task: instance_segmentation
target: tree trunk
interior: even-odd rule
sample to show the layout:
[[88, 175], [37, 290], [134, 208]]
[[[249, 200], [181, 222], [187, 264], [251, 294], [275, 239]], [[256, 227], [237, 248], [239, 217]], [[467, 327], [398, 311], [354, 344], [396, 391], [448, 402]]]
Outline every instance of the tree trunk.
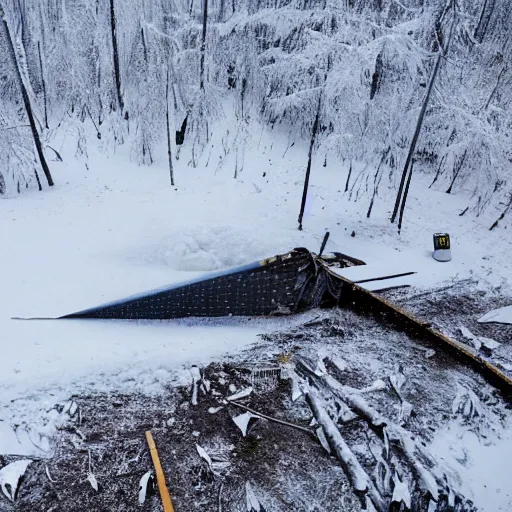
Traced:
[[49, 130], [48, 120], [47, 99], [46, 84], [44, 76], [40, 44], [39, 40], [37, 44], [38, 46], [38, 51], [40, 66], [42, 85], [43, 92], [44, 108], [45, 128]]
[[494, 10], [495, 0], [484, 0], [478, 24], [475, 30], [474, 37], [481, 44], [483, 40], [487, 31], [491, 16]]
[[451, 25], [447, 43], [445, 49], [440, 49], [430, 80], [423, 102], [409, 150], [402, 174], [401, 180], [392, 216], [390, 220], [394, 223], [399, 210], [406, 178], [409, 170], [416, 147], [417, 142], [420, 134], [425, 114], [430, 98], [433, 87], [435, 83], [443, 56], [448, 50], [452, 34], [455, 21], [455, 12]]
[[465, 158], [466, 158], [467, 150], [466, 150], [463, 155], [460, 161], [455, 164], [454, 174], [451, 182], [446, 192], [447, 194], [451, 194], [453, 186], [462, 168]]
[[169, 168], [170, 174], [171, 186], [175, 186], [174, 179], [174, 174], [172, 158], [171, 147], [171, 133], [170, 124], [169, 101], [169, 71], [167, 72], [166, 91], [166, 116], [167, 134], [168, 152], [168, 156]]
[[114, 74], [118, 106], [122, 110], [124, 105], [122, 97], [121, 88], [121, 82], [119, 60], [119, 56], [117, 40], [116, 21], [115, 9], [114, 0], [110, 0], [111, 28], [111, 33], [113, 53]]
[[315, 141], [318, 129], [319, 119], [321, 103], [321, 97], [318, 103], [318, 107], [315, 120], [313, 126], [310, 146], [308, 156], [308, 161], [305, 179], [300, 211], [298, 219], [299, 225], [299, 230], [302, 230], [302, 223], [306, 202], [308, 190], [310, 174], [311, 171], [312, 157]]
[[512, 191], [510, 195], [510, 200], [508, 204], [500, 216], [493, 224], [490, 228], [491, 231], [498, 226], [499, 222], [499, 221], [503, 220], [505, 216], [512, 208]]
[[3, 17], [3, 11], [0, 5], [0, 17], [6, 38], [9, 53], [14, 67], [15, 73], [21, 92], [25, 108], [31, 129], [34, 141], [41, 165], [49, 186], [53, 186], [54, 184], [49, 168], [44, 155], [42, 146], [36, 125], [34, 116], [26, 88], [23, 82], [16, 56], [13, 43], [7, 22]]
[[367, 218], [370, 218], [374, 203], [377, 195], [380, 182], [382, 178], [382, 173], [380, 173], [381, 166], [383, 165], [388, 155], [391, 150], [391, 146], [387, 146], [389, 147], [383, 152], [381, 159], [374, 176], [374, 183], [373, 192], [371, 200], [367, 214]]
[[400, 233], [401, 231], [403, 216], [411, 182], [413, 169], [414, 165], [414, 161], [413, 161], [410, 168], [405, 189], [403, 198], [401, 203], [399, 219], [398, 226], [398, 232]]
[[345, 191], [343, 192], [347, 192], [349, 188], [350, 176], [351, 178], [352, 170], [352, 162], [351, 160], [349, 170], [347, 178], [345, 187]]
[[203, 21], [202, 36], [200, 64], [200, 89], [204, 90], [205, 59], [206, 41], [207, 26], [208, 14], [208, 0], [203, 0]]

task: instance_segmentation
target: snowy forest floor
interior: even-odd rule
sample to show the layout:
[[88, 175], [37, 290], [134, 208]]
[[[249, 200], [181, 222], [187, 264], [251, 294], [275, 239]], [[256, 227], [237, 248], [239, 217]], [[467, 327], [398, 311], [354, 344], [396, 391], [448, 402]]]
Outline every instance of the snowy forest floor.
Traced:
[[[303, 358], [317, 362], [343, 385], [362, 390], [381, 380], [385, 386], [361, 394], [377, 411], [405, 428], [430, 454], [431, 469], [454, 493], [474, 502], [478, 510], [510, 510], [512, 502], [507, 476], [512, 447], [510, 406], [478, 375], [432, 347], [347, 311], [317, 311], [282, 319], [187, 320], [172, 322], [15, 322], [10, 316], [51, 316], [66, 313], [218, 269], [243, 264], [302, 246], [317, 250], [326, 229], [332, 232], [328, 248], [363, 259], [370, 265], [416, 272], [413, 288], [389, 293], [390, 298], [460, 339], [460, 326], [501, 343], [495, 359], [508, 366], [512, 361], [512, 326], [478, 324], [476, 320], [490, 309], [510, 303], [512, 266], [506, 224], [489, 233], [493, 217], [458, 216], [467, 206], [466, 198], [428, 190], [428, 180], [420, 174], [413, 179], [404, 228], [400, 237], [388, 220], [393, 191], [381, 190], [370, 219], [365, 218], [372, 191], [343, 194], [348, 168], [329, 155], [318, 155], [313, 171], [303, 233], [296, 230], [307, 150], [287, 136], [257, 131], [243, 156], [245, 164], [234, 180], [235, 154], [203, 153], [196, 168], [189, 167], [185, 149], [175, 167], [178, 186], [171, 189], [164, 161], [144, 170], [132, 164], [122, 150], [111, 159], [91, 146], [87, 159], [76, 160], [70, 139], [57, 147], [65, 162], [52, 162], [57, 187], [0, 201], [0, 267], [3, 271], [0, 299], [0, 467], [19, 458], [32, 459], [14, 506], [0, 495], [0, 510], [138, 510], [138, 481], [151, 466], [143, 431], [153, 430], [177, 510], [218, 510], [219, 488], [223, 511], [247, 511], [247, 495], [254, 495], [267, 511], [358, 510], [359, 502], [339, 463], [309, 434], [264, 420], [252, 420], [245, 438], [230, 417], [245, 412], [223, 402], [226, 396], [253, 383], [254, 392], [243, 403], [264, 414], [307, 426], [313, 416], [303, 397], [292, 402], [292, 380], [285, 375]], [[347, 419], [339, 427], [367, 473], [375, 471], [383, 441], [360, 419]], [[255, 384], [242, 369], [254, 361], [284, 368], [283, 378]], [[451, 233], [453, 261], [437, 264], [431, 257], [432, 232]], [[198, 365], [211, 386], [209, 392], [199, 392], [197, 407], [191, 404], [191, 365]], [[391, 465], [412, 484], [418, 477], [400, 451], [392, 449]], [[215, 478], [195, 446], [199, 444], [212, 457]], [[92, 470], [100, 486], [97, 493], [87, 481], [90, 452]], [[159, 510], [159, 500], [155, 495], [139, 509]], [[340, 408], [335, 398], [324, 397], [332, 414]], [[399, 396], [391, 383], [406, 378]], [[390, 493], [389, 482], [381, 475], [382, 494]], [[414, 503], [422, 501], [415, 483], [411, 487]], [[411, 417], [404, 420], [404, 403], [413, 405]], [[69, 416], [71, 399], [81, 411]], [[211, 163], [218, 157], [224, 161], [216, 167]], [[223, 407], [213, 415], [208, 409]], [[450, 286], [442, 292], [425, 293]]]

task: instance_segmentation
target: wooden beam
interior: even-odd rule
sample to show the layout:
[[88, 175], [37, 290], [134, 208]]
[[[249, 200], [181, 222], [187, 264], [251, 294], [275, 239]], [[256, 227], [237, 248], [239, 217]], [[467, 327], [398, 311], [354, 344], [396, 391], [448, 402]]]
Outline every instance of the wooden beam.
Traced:
[[154, 440], [150, 431], [147, 431], [145, 434], [154, 466], [157, 479], [158, 486], [164, 509], [164, 512], [175, 512], [168, 489], [166, 483], [165, 478], [161, 464], [159, 458], [156, 446]]

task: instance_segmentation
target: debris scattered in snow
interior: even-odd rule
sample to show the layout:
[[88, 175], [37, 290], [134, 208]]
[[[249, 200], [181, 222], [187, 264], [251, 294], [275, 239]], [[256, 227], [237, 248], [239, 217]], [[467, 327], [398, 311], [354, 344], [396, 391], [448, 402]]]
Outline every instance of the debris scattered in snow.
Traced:
[[358, 390], [362, 393], [366, 393], [370, 392], [377, 391], [385, 390], [387, 387], [386, 383], [381, 379], [377, 379], [371, 386]]
[[16, 498], [21, 478], [22, 478], [32, 461], [26, 459], [24, 460], [20, 460], [9, 464], [1, 469], [0, 470], [0, 487], [4, 495], [13, 503]]
[[401, 405], [401, 407], [399, 415], [399, 422], [402, 426], [403, 425], [408, 421], [411, 415], [413, 408], [412, 404], [406, 400], [402, 400]]
[[97, 480], [95, 476], [92, 471], [91, 451], [89, 449], [88, 453], [89, 461], [89, 470], [88, 474], [87, 479], [95, 491], [98, 491], [99, 487]]
[[348, 367], [348, 363], [342, 359], [338, 357], [332, 359], [332, 362], [336, 367], [339, 371], [344, 372]]
[[452, 404], [452, 410], [453, 414], [461, 414], [467, 421], [479, 416], [482, 417], [484, 414], [484, 409], [478, 396], [471, 390], [459, 384], [456, 396]]
[[490, 338], [481, 336], [477, 336], [472, 333], [467, 328], [462, 326], [460, 329], [461, 333], [464, 337], [464, 338], [468, 339], [476, 350], [480, 350], [484, 347], [490, 352], [498, 348], [501, 344]]
[[253, 388], [252, 387], [248, 387], [235, 394], [228, 397], [227, 396], [227, 400], [231, 401], [238, 400], [244, 398], [248, 396], [253, 392]]
[[46, 464], [45, 468], [45, 472], [47, 476], [49, 481], [52, 483], [56, 483], [56, 481], [51, 477], [48, 466]]
[[201, 377], [200, 372], [198, 367], [194, 365], [194, 366], [191, 367], [191, 370], [193, 381], [192, 396], [191, 401], [192, 405], [197, 405], [197, 400], [198, 384], [201, 380]]
[[400, 365], [397, 365], [395, 369], [396, 373], [390, 376], [389, 379], [393, 388], [396, 392], [399, 397], [402, 398], [401, 391], [402, 388], [405, 383], [406, 379], [404, 373], [403, 375], [402, 369]]
[[258, 418], [258, 416], [256, 416], [248, 412], [247, 412], [232, 418], [235, 423], [240, 429], [241, 430], [244, 437], [246, 436], [248, 425], [250, 421], [251, 418]]
[[212, 461], [210, 457], [204, 449], [200, 445], [196, 444], [196, 448], [199, 455], [202, 458], [206, 461], [211, 472], [214, 473], [212, 463]]
[[487, 313], [477, 320], [480, 323], [495, 323], [512, 324], [512, 305], [493, 310]]
[[303, 392], [299, 384], [298, 378], [294, 373], [292, 376], [292, 401], [294, 402], [300, 398], [303, 394]]
[[149, 471], [144, 474], [140, 480], [139, 485], [139, 504], [144, 504], [149, 490], [153, 483], [153, 478], [152, 473], [153, 472]]
[[252, 487], [248, 481], [246, 483], [246, 494], [247, 512], [264, 512], [263, 508], [256, 497], [252, 488]]
[[392, 498], [392, 503], [400, 504], [403, 502], [407, 509], [411, 509], [411, 497], [409, 489], [406, 480], [401, 481], [396, 471], [393, 478], [394, 488]]
[[88, 480], [95, 491], [98, 491], [99, 488], [97, 480], [94, 474], [93, 473], [89, 473], [87, 477], [87, 482]]

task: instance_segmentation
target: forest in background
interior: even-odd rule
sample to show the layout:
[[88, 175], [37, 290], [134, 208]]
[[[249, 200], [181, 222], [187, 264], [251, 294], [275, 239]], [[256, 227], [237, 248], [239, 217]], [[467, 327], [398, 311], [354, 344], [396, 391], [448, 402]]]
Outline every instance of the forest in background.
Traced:
[[[430, 175], [433, 189], [470, 196], [468, 211], [478, 215], [490, 206], [504, 217], [512, 208], [512, 37], [512, 3], [504, 0], [0, 0], [4, 20], [0, 32], [0, 194], [12, 195], [26, 188], [52, 184], [38, 154], [60, 157], [51, 143], [63, 129], [74, 134], [77, 156], [86, 154], [92, 126], [105, 152], [120, 144], [129, 144], [132, 158], [142, 165], [152, 165], [158, 148], [167, 143], [170, 172], [183, 144], [190, 150], [193, 167], [211, 138], [212, 131], [227, 126], [237, 135], [229, 139], [231, 146], [244, 147], [254, 119], [270, 128], [281, 125], [307, 144], [315, 127], [314, 154], [334, 155], [342, 161], [363, 163], [365, 169], [352, 178], [351, 186], [375, 194], [380, 186], [402, 186], [411, 167]], [[234, 107], [228, 113], [224, 107], [228, 98]]]

